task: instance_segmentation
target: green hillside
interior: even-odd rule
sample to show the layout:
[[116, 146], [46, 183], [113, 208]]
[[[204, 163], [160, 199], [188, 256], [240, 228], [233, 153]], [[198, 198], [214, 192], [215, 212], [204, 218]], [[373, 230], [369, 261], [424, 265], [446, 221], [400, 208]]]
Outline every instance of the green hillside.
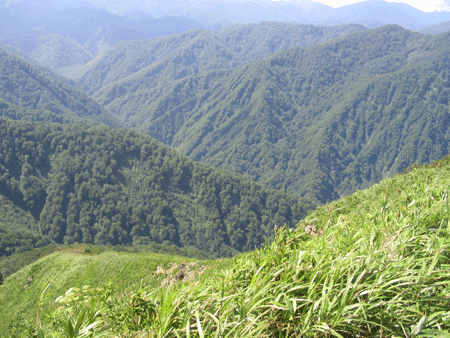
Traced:
[[[362, 31], [314, 45], [288, 49], [263, 60], [232, 70], [214, 70], [179, 80], [169, 88], [163, 88], [164, 83], [149, 90], [142, 85], [131, 95], [122, 86], [132, 86], [136, 74], [107, 86], [94, 95], [112, 111], [120, 115], [124, 123], [147, 133], [196, 160], [224, 169], [247, 175], [256, 181], [275, 188], [326, 202], [368, 187], [384, 178], [401, 171], [413, 163], [424, 163], [439, 159], [448, 154], [449, 106], [450, 83], [448, 78], [450, 34], [427, 36], [405, 30], [398, 26], [385, 26], [378, 29]], [[144, 78], [150, 83], [158, 78]]]
[[63, 122], [89, 120], [87, 123], [105, 123], [117, 126], [121, 125], [117, 118], [106, 111], [88, 96], [51, 73], [30, 63], [19, 57], [0, 49], [0, 101], [1, 99], [0, 115], [15, 118], [25, 118], [29, 117], [33, 120], [42, 120], [55, 121], [55, 118]]
[[[104, 250], [95, 254], [90, 252], [96, 247], [69, 247], [46, 256], [34, 263], [27, 266], [5, 280], [4, 284], [0, 286], [0, 315], [2, 319], [0, 323], [0, 337], [31, 337], [33, 332], [36, 318], [51, 308], [47, 302], [66, 292], [70, 288], [77, 288], [87, 291], [86, 285], [91, 285], [90, 292], [97, 295], [104, 294], [105, 300], [112, 301], [119, 298], [120, 294], [133, 292], [142, 285], [156, 289], [160, 286], [164, 279], [169, 279], [181, 271], [186, 271], [186, 280], [197, 279], [202, 274], [209, 275], [216, 269], [226, 266], [228, 261], [207, 261], [164, 254], [158, 254], [149, 252], [135, 253], [120, 252], [112, 250]], [[49, 287], [43, 292], [50, 281]], [[183, 268], [177, 267], [183, 263]], [[161, 273], [161, 269], [167, 272]]]
[[[155, 290], [155, 281], [145, 281], [133, 291], [124, 292], [119, 296], [108, 298], [109, 290], [93, 290], [92, 279], [84, 282], [92, 287], [59, 292], [62, 297], [43, 301], [37, 316], [36, 332], [52, 337], [76, 337], [64, 332], [71, 324], [80, 335], [127, 337], [450, 337], [450, 213], [447, 188], [450, 183], [450, 156], [437, 163], [422, 167], [416, 166], [406, 173], [383, 181], [370, 188], [321, 207], [301, 222], [296, 229], [275, 229], [276, 235], [274, 242], [261, 249], [241, 256], [197, 282]], [[7, 278], [0, 292], [12, 293], [18, 282], [49, 260], [38, 262]], [[104, 271], [109, 271], [110, 259], [106, 255]], [[80, 277], [72, 286], [80, 286], [84, 283]], [[113, 281], [114, 290], [122, 290], [122, 286]], [[76, 268], [76, 259], [72, 257], [70, 267]], [[103, 269], [97, 272], [104, 276]]]
[[63, 125], [36, 122], [16, 121], [0, 118], [0, 195], [3, 201], [0, 207], [0, 255], [5, 255], [26, 249], [34, 245], [44, 245], [50, 242], [62, 244], [83, 243], [122, 245], [145, 245], [153, 242], [195, 247], [212, 256], [227, 256], [259, 247], [270, 234], [274, 225], [295, 225], [315, 205], [308, 200], [266, 188], [238, 175], [219, 170], [194, 162], [148, 136], [131, 130], [68, 124]]

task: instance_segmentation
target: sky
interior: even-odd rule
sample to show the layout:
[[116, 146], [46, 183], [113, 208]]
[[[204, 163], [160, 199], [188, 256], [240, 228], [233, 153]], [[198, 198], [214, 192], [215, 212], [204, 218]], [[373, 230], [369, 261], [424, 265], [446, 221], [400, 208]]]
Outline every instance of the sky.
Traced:
[[[410, 5], [420, 10], [427, 12], [438, 10], [443, 10], [450, 11], [450, 1], [438, 0], [405, 0], [399, 1], [385, 0], [388, 2], [402, 2]], [[354, 3], [360, 2], [363, 0], [314, 0], [316, 1], [335, 8]]]

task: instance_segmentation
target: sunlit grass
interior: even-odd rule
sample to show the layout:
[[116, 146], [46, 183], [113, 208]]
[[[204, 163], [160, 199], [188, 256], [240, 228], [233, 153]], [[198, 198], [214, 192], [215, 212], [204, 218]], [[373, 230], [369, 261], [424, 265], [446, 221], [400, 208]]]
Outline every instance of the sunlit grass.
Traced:
[[[86, 298], [84, 290], [72, 291], [53, 303], [55, 308], [41, 315], [42, 330], [50, 337], [325, 337], [450, 337], [450, 212], [448, 195], [450, 184], [449, 165], [450, 159], [446, 158], [437, 164], [421, 168], [414, 168], [407, 173], [382, 182], [371, 188], [322, 207], [301, 222], [296, 229], [277, 229], [274, 242], [263, 248], [236, 258], [230, 268], [220, 270], [192, 283], [181, 283], [171, 288], [156, 288], [143, 284], [137, 289], [115, 293], [108, 289], [96, 290]], [[305, 233], [306, 226], [316, 228], [315, 237]], [[76, 303], [70, 303], [74, 296], [78, 298]], [[69, 321], [73, 330], [67, 330]]]

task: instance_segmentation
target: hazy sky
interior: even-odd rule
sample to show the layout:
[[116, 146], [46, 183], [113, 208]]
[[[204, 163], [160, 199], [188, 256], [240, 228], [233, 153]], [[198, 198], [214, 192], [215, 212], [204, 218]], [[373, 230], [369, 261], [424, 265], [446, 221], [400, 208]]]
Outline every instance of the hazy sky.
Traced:
[[[414, 7], [423, 11], [428, 12], [436, 10], [443, 10], [450, 11], [449, 1], [439, 0], [407, 0], [399, 1], [385, 0], [388, 2], [401, 2], [406, 3]], [[363, 0], [314, 0], [316, 1], [335, 8], [354, 3], [360, 2]]]

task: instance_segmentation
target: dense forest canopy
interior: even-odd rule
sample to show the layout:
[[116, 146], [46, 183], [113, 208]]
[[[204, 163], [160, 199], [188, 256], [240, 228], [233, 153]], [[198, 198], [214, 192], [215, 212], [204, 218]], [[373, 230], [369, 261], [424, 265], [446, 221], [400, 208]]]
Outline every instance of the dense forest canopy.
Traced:
[[22, 240], [43, 244], [52, 242], [68, 244], [72, 243], [119, 244], [174, 243], [179, 246], [194, 246], [211, 255], [223, 256], [258, 247], [268, 237], [272, 237], [274, 225], [295, 225], [314, 205], [310, 201], [272, 190], [237, 175], [211, 168], [190, 160], [146, 135], [130, 130], [107, 127], [90, 127], [83, 125], [61, 125], [45, 123], [18, 121], [0, 118], [0, 187], [2, 224], [1, 255], [14, 252], [14, 245], [22, 246]]
[[[388, 176], [401, 171], [416, 162], [422, 163], [438, 159], [448, 153], [449, 88], [448, 77], [449, 33], [432, 36], [412, 32], [393, 25], [371, 30], [364, 30], [309, 46], [288, 48], [264, 59], [233, 68], [197, 70], [200, 64], [193, 48], [191, 52], [181, 49], [185, 58], [177, 59], [179, 53], [103, 87], [94, 94], [95, 98], [113, 112], [119, 115], [125, 124], [145, 132], [196, 160], [221, 168], [247, 175], [256, 181], [281, 190], [325, 201], [329, 201], [369, 186]], [[107, 58], [95, 67], [105, 67], [105, 79], [109, 78]], [[92, 77], [101, 80], [103, 74], [93, 70]], [[123, 57], [124, 65], [128, 64], [127, 57]], [[120, 64], [111, 69], [120, 69]]]

